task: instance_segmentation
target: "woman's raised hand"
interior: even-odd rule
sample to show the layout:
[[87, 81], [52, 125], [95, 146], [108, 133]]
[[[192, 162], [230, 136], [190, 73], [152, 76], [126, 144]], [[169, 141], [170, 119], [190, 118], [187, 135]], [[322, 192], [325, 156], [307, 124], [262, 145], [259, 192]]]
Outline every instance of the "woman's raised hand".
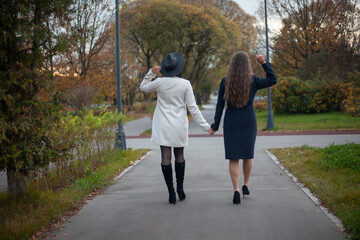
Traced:
[[158, 74], [160, 72], [161, 68], [161, 66], [155, 66], [152, 68], [152, 72], [155, 74]]
[[258, 54], [260, 55], [256, 55], [256, 59], [258, 63], [262, 64], [266, 63], [266, 60], [264, 55]]

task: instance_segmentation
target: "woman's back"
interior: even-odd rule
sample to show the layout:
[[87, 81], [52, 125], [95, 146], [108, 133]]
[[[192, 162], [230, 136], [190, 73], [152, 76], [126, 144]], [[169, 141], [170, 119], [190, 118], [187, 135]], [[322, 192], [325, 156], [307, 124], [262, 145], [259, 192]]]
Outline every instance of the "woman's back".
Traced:
[[194, 120], [202, 127], [204, 131], [207, 131], [210, 127], [202, 115], [196, 103], [191, 85], [189, 81], [185, 79], [177, 77], [164, 77], [151, 81], [156, 75], [150, 70], [144, 79], [140, 86], [140, 90], [146, 92], [157, 92], [157, 103], [153, 118], [151, 141], [159, 145], [167, 146], [180, 147], [188, 146], [188, 127], [187, 108], [192, 115]]

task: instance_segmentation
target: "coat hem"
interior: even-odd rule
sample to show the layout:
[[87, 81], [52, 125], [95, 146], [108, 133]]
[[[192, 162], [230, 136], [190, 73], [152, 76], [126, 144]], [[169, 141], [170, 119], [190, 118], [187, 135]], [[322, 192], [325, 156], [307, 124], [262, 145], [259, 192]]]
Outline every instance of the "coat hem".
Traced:
[[150, 141], [156, 145], [161, 146], [174, 147], [178, 148], [183, 147], [187, 147], [188, 145], [189, 144], [183, 145], [178, 145], [174, 144], [162, 143], [161, 144], [152, 139]]

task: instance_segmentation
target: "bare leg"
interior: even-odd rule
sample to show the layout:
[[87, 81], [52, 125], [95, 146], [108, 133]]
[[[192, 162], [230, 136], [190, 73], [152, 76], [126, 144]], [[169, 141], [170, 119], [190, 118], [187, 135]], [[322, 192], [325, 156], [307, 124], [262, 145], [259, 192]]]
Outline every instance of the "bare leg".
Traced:
[[243, 166], [244, 181], [244, 185], [248, 186], [249, 184], [249, 180], [251, 173], [253, 163], [253, 159], [245, 159], [243, 160], [243, 164], [242, 168]]
[[235, 159], [237, 160], [229, 160], [229, 171], [231, 178], [234, 190], [235, 191], [239, 191], [239, 159]]

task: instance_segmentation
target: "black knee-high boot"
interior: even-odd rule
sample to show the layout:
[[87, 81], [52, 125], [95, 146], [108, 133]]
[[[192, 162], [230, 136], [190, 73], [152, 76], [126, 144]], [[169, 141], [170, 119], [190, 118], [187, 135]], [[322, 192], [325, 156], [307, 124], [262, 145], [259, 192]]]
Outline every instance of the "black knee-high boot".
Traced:
[[167, 165], [161, 165], [162, 170], [165, 181], [168, 189], [169, 195], [169, 203], [175, 204], [176, 202], [176, 195], [173, 187], [173, 183], [172, 168], [171, 164]]
[[184, 194], [183, 186], [185, 170], [185, 161], [182, 163], [175, 162], [175, 168], [177, 184], [177, 191], [180, 201], [184, 200], [186, 197], [185, 192]]

